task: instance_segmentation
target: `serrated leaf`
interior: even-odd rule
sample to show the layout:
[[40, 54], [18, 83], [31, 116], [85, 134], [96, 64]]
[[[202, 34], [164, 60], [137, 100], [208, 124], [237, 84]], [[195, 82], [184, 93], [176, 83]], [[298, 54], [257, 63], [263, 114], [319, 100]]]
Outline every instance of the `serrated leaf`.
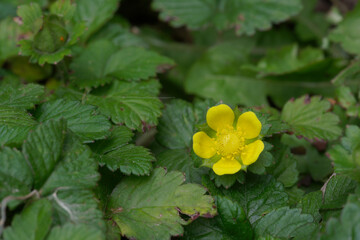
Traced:
[[333, 30], [329, 36], [330, 40], [340, 43], [344, 49], [350, 53], [356, 54], [360, 54], [359, 47], [360, 49], [360, 43], [355, 39], [358, 39], [360, 35], [359, 36], [359, 32], [354, 30], [355, 28], [356, 30], [360, 23], [360, 5], [357, 5], [351, 12], [347, 13], [347, 14], [342, 22]]
[[101, 231], [100, 231], [96, 228], [85, 225], [77, 224], [79, 225], [77, 225], [69, 223], [65, 225], [60, 227], [61, 226], [54, 227], [51, 231], [47, 239], [48, 240], [67, 240], [71, 239], [82, 240], [102, 240], [105, 238], [104, 237]]
[[73, 16], [76, 8], [75, 4], [72, 4], [71, 0], [63, 0], [61, 1], [57, 1], [53, 3], [50, 7], [50, 12], [53, 14], [63, 18], [63, 19], [67, 21], [71, 19]]
[[227, 198], [218, 196], [217, 195], [216, 200], [218, 215], [213, 219], [200, 219], [191, 224], [185, 228], [185, 233], [183, 239], [199, 239], [203, 240], [208, 239], [226, 239], [230, 240], [234, 239], [253, 239], [253, 230], [242, 208], [238, 203], [234, 202]]
[[297, 207], [302, 209], [302, 213], [310, 214], [315, 218], [313, 219], [317, 222], [321, 220], [321, 216], [319, 212], [320, 209], [323, 203], [323, 195], [321, 191], [315, 191], [310, 193], [309, 193], [302, 197], [302, 199], [298, 202]]
[[270, 28], [272, 22], [280, 22], [297, 13], [301, 10], [301, 2], [297, 0], [287, 1], [267, 1], [259, 0], [255, 1], [249, 0], [239, 2], [235, 0], [217, 2], [214, 0], [208, 0], [184, 1], [174, 0], [170, 1], [166, 0], [157, 0], [153, 2], [152, 7], [157, 10], [160, 10], [160, 18], [165, 21], [169, 21], [175, 28], [186, 24], [189, 28], [196, 29], [211, 24], [216, 26], [217, 30], [222, 30], [235, 26], [236, 34], [254, 34], [256, 30], [265, 30]]
[[35, 127], [36, 123], [30, 115], [26, 111], [19, 109], [9, 107], [0, 105], [0, 145], [8, 144], [8, 145], [21, 143], [26, 137], [29, 131]]
[[310, 235], [316, 228], [313, 218], [310, 214], [302, 214], [300, 209], [289, 209], [289, 207], [283, 207], [278, 209], [274, 210], [266, 215], [257, 222], [255, 229], [256, 235], [263, 236], [270, 235], [274, 237], [285, 238], [289, 238], [296, 237], [300, 239]]
[[30, 192], [32, 183], [33, 181], [32, 174], [26, 160], [23, 156], [19, 151], [15, 149], [11, 149], [6, 147], [0, 151], [0, 200], [9, 195], [14, 196], [21, 196], [25, 195]]
[[7, 86], [6, 89], [4, 88], [0, 90], [0, 105], [5, 105], [9, 107], [17, 108], [22, 109], [29, 109], [33, 108], [35, 104], [37, 104], [42, 100], [42, 96], [44, 93], [44, 87], [40, 85], [36, 84], [28, 84], [26, 85], [18, 88]]
[[295, 159], [290, 151], [289, 147], [285, 146], [278, 141], [274, 143], [274, 148], [272, 151], [274, 155], [274, 158], [276, 162], [275, 165], [270, 167], [269, 171], [272, 175], [276, 177], [279, 182], [283, 183], [285, 187], [290, 187], [294, 185], [297, 181], [298, 179], [299, 173], [297, 169], [296, 159]]
[[327, 183], [326, 182], [323, 188], [322, 187], [323, 195], [323, 205], [320, 207], [323, 209], [334, 209], [343, 207], [347, 199], [347, 196], [351, 193], [353, 193], [357, 185], [356, 182], [345, 176], [337, 175], [332, 177], [331, 177]]
[[4, 240], [20, 240], [18, 239], [27, 240], [43, 240], [47, 234], [52, 223], [51, 213], [52, 209], [51, 205], [48, 200], [42, 199], [34, 202], [30, 205], [25, 208], [20, 214], [15, 216], [10, 227], [6, 228], [4, 232]]
[[85, 0], [78, 0], [76, 3], [76, 9], [74, 17], [76, 21], [85, 21], [87, 29], [82, 39], [86, 40], [89, 36], [102, 27], [102, 25], [106, 23], [113, 15], [116, 11], [119, 5], [120, 0], [95, 0], [91, 1]]
[[[181, 225], [187, 223], [179, 217], [177, 209], [182, 213], [188, 215], [197, 215], [214, 214], [213, 199], [209, 196], [204, 195], [205, 189], [198, 185], [192, 184], [187, 184], [181, 185], [184, 181], [184, 176], [179, 172], [172, 172], [166, 173], [165, 169], [159, 168], [154, 170], [150, 177], [129, 177], [121, 181], [113, 191], [109, 205], [109, 209], [111, 209], [111, 216], [118, 226], [123, 234], [130, 238], [143, 239], [168, 239], [173, 235], [183, 234], [183, 230]], [[128, 196], [126, 199], [120, 196]]]
[[184, 149], [170, 149], [162, 152], [156, 156], [157, 161], [156, 162], [156, 166], [163, 167], [170, 171], [180, 171], [184, 173], [186, 178], [186, 181], [192, 183], [201, 183], [201, 177], [209, 171], [205, 168], [199, 168], [195, 166], [195, 162], [191, 156], [191, 153]]
[[328, 152], [330, 156], [334, 163], [334, 168], [336, 173], [344, 174], [348, 176], [357, 181], [360, 181], [359, 172], [360, 174], [360, 165], [359, 161], [360, 147], [360, 127], [353, 125], [349, 125], [346, 130], [346, 136], [342, 140], [341, 145], [336, 145], [331, 148]]
[[304, 96], [293, 101], [289, 101], [284, 107], [281, 116], [282, 120], [286, 122], [297, 135], [301, 135], [308, 138], [312, 139], [317, 138], [327, 140], [333, 140], [340, 136], [341, 130], [338, 125], [339, 119], [336, 115], [327, 111], [330, 109], [331, 105], [327, 100], [323, 100], [319, 97], [310, 97]]
[[157, 125], [158, 119], [161, 113], [160, 109], [162, 105], [161, 101], [157, 98], [160, 86], [159, 82], [155, 80], [147, 80], [149, 81], [133, 82], [115, 81], [113, 84], [104, 90], [97, 93], [84, 96], [82, 93], [68, 89], [61, 89], [58, 91], [58, 95], [68, 99], [77, 100], [81, 99], [86, 103], [99, 107], [100, 112], [107, 116], [111, 117], [111, 120], [116, 124], [123, 124], [132, 129], [143, 130], [154, 125]]
[[100, 165], [106, 165], [108, 169], [115, 172], [118, 168], [123, 173], [129, 175], [129, 174], [140, 175], [149, 175], [152, 168], [152, 162], [156, 160], [151, 154], [148, 149], [141, 146], [136, 146], [133, 144], [128, 144], [132, 138], [133, 134], [130, 129], [124, 126], [121, 126], [114, 128], [111, 134], [107, 139], [99, 141], [91, 145], [92, 150], [97, 154], [96, 157]]
[[38, 122], [46, 122], [50, 120], [58, 120], [62, 118], [66, 119], [68, 128], [78, 135], [81, 140], [85, 142], [90, 142], [94, 140], [101, 139], [105, 138], [109, 131], [111, 124], [105, 116], [98, 114], [97, 108], [94, 106], [83, 104], [78, 101], [69, 101], [62, 99], [58, 99], [58, 100], [45, 103], [38, 110], [36, 114]]
[[34, 182], [35, 188], [41, 187], [52, 172], [60, 159], [60, 156], [62, 151], [62, 147], [66, 131], [66, 123], [62, 120], [58, 121], [49, 121], [46, 123], [38, 126], [34, 131], [29, 134], [26, 141], [23, 145], [23, 154], [30, 164], [34, 178]]
[[81, 87], [95, 87], [110, 82], [114, 79], [127, 80], [136, 80], [147, 79], [151, 77], [155, 77], [158, 71], [174, 64], [172, 60], [156, 53], [142, 48], [134, 47], [126, 48], [119, 50], [110, 42], [106, 40], [100, 40], [92, 43], [76, 58], [74, 60], [71, 67], [74, 71], [72, 78], [75, 83]]
[[360, 205], [353, 203], [347, 203], [341, 213], [340, 219], [332, 218], [327, 222], [326, 229], [326, 233], [320, 237], [322, 240], [326, 240], [347, 239], [360, 239]]
[[105, 154], [99, 156], [99, 163], [103, 165], [105, 164], [110, 170], [114, 171], [118, 169], [123, 173], [128, 175], [132, 174], [137, 175], [142, 175], [149, 174], [152, 168], [152, 162], [156, 160], [151, 154], [148, 149], [141, 146], [136, 146], [132, 144], [128, 144], [115, 150]]
[[158, 142], [169, 149], [173, 149], [190, 148], [192, 141], [192, 137], [195, 131], [195, 118], [193, 108], [191, 104], [186, 102], [182, 100], [175, 100], [168, 104], [167, 104], [162, 116], [160, 119], [158, 127], [158, 132], [156, 138]]
[[40, 30], [41, 27], [43, 23], [43, 16], [41, 8], [38, 3], [30, 3], [32, 4], [22, 5], [17, 8], [17, 15], [21, 18], [22, 24], [22, 28], [27, 31], [35, 33]]

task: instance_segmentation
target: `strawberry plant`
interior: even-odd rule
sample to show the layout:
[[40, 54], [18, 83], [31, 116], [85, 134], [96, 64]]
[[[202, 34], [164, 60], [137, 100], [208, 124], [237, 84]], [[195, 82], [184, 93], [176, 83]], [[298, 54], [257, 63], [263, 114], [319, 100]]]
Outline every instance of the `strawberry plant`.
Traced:
[[140, 240], [193, 239], [360, 239], [360, 79], [359, 45], [360, 4], [355, 1], [292, 0], [1, 0], [0, 5], [0, 240], [97, 240], [136, 239]]

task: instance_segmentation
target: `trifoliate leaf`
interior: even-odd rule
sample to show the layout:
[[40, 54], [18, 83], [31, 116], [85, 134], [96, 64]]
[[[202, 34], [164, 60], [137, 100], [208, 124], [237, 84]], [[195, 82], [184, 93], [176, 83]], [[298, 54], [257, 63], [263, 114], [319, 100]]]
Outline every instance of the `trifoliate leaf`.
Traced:
[[162, 116], [160, 119], [158, 127], [158, 133], [156, 137], [157, 141], [162, 145], [170, 149], [190, 148], [192, 143], [192, 137], [195, 131], [195, 120], [194, 111], [192, 105], [182, 100], [175, 100], [168, 104], [167, 104]]
[[35, 104], [37, 104], [42, 100], [42, 96], [44, 93], [44, 87], [40, 85], [36, 84], [27, 84], [27, 85], [17, 88], [9, 86], [5, 87], [0, 90], [0, 105], [4, 105], [15, 108], [24, 109], [29, 109], [33, 108]]
[[49, 121], [44, 124], [38, 126], [34, 131], [29, 134], [27, 139], [23, 146], [23, 152], [26, 159], [27, 159], [31, 166], [34, 178], [34, 182], [35, 188], [41, 187], [52, 172], [60, 159], [60, 156], [62, 151], [62, 147], [66, 131], [66, 124], [64, 120], [58, 121]]
[[58, 226], [53, 228], [50, 233], [47, 239], [48, 240], [67, 240], [71, 239], [82, 240], [103, 240], [104, 238], [103, 233], [96, 228], [83, 224], [79, 224], [77, 225], [69, 223], [62, 226]]
[[29, 131], [35, 127], [36, 123], [33, 119], [27, 112], [23, 110], [5, 106], [0, 105], [0, 145], [8, 144], [18, 144], [22, 142], [26, 137]]
[[136, 48], [134, 47], [117, 50], [113, 44], [105, 40], [99, 40], [89, 45], [79, 57], [75, 58], [71, 66], [74, 71], [72, 78], [75, 83], [81, 87], [95, 87], [109, 82], [116, 78], [122, 80], [134, 80], [147, 79], [151, 77], [155, 77], [157, 72], [161, 70], [163, 71], [166, 66], [170, 66], [174, 64], [172, 60], [156, 53], [142, 48]]
[[51, 219], [52, 209], [51, 205], [47, 199], [42, 199], [36, 201], [32, 203], [23, 210], [20, 214], [15, 216], [10, 227], [6, 228], [4, 232], [4, 240], [44, 240], [49, 230], [52, 223], [52, 217]]
[[[183, 230], [182, 225], [187, 222], [180, 218], [178, 210], [183, 214], [191, 216], [213, 215], [216, 211], [213, 207], [213, 199], [209, 196], [204, 195], [206, 190], [199, 185], [193, 184], [182, 184], [184, 181], [184, 176], [179, 172], [172, 172], [166, 173], [165, 169], [159, 168], [154, 170], [150, 177], [129, 177], [123, 180], [117, 185], [112, 194], [109, 207], [112, 220], [119, 226], [122, 234], [130, 238], [143, 239], [168, 239], [172, 236], [182, 234]], [[129, 196], [125, 198], [122, 196]]]
[[[156, 156], [157, 161], [156, 162], [156, 166], [164, 167], [169, 171], [180, 171], [184, 173], [186, 178], [186, 181], [192, 183], [201, 183], [201, 177], [208, 172], [208, 168], [198, 168], [195, 164], [195, 162], [190, 153], [187, 149], [170, 149], [162, 152]], [[229, 174], [225, 176], [230, 176]]]
[[108, 133], [111, 125], [106, 116], [98, 114], [97, 108], [94, 106], [83, 104], [78, 101], [70, 101], [62, 99], [58, 99], [58, 100], [45, 103], [38, 110], [36, 114], [38, 122], [45, 122], [51, 120], [51, 119], [56, 120], [63, 118], [67, 120], [67, 125], [70, 130], [77, 134], [82, 141], [87, 142], [99, 139], [103, 139]]
[[329, 154], [334, 163], [335, 172], [346, 175], [357, 181], [360, 181], [360, 165], [359, 161], [360, 151], [360, 127], [353, 125], [349, 125], [346, 130], [346, 136], [342, 140], [341, 145], [336, 145], [329, 150]]
[[77, 0], [76, 3], [76, 9], [74, 17], [75, 21], [85, 22], [87, 30], [85, 32], [82, 38], [85, 40], [92, 34], [99, 29], [111, 18], [116, 11], [119, 5], [120, 0], [94, 0], [90, 1], [86, 0]]
[[313, 217], [309, 214], [302, 214], [300, 209], [289, 209], [289, 207], [284, 207], [274, 210], [267, 214], [258, 221], [255, 228], [256, 235], [261, 236], [272, 235], [270, 236], [281, 238], [286, 238], [286, 239], [296, 237], [299, 239], [303, 239], [307, 236], [309, 236], [312, 232], [316, 230], [316, 226]]
[[212, 219], [200, 219], [191, 224], [185, 228], [185, 233], [183, 239], [202, 239], [226, 239], [230, 240], [241, 239], [253, 239], [253, 230], [249, 222], [246, 217], [245, 213], [241, 206], [237, 203], [232, 201], [225, 197], [216, 196], [216, 203], [218, 212], [218, 216]]
[[[0, 21], [0, 65], [2, 65], [2, 62], [9, 58], [10, 57], [17, 55], [19, 50], [16, 44], [18, 38], [21, 33], [20, 27], [10, 18], [7, 18]], [[1, 5], [0, 8], [2, 8]]]
[[287, 1], [268, 1], [260, 0], [254, 1], [248, 0], [239, 2], [235, 0], [217, 2], [214, 0], [198, 0], [194, 1], [186, 0], [187, 1], [174, 0], [170, 1], [166, 0], [157, 0], [153, 2], [153, 8], [160, 11], [160, 18], [165, 21], [169, 21], [175, 27], [186, 25], [193, 30], [210, 24], [215, 25], [218, 30], [223, 30], [235, 26], [236, 34], [254, 34], [256, 30], [266, 30], [270, 28], [272, 23], [276, 23], [284, 20], [297, 13], [301, 10], [301, 2], [297, 0]]
[[344, 49], [350, 53], [356, 54], [360, 54], [360, 43], [355, 39], [358, 39], [360, 35], [358, 31], [353, 31], [359, 26], [360, 22], [360, 5], [357, 5], [354, 10], [353, 10], [347, 14], [342, 22], [333, 30], [329, 36], [330, 40], [340, 43]]
[[347, 203], [341, 213], [340, 219], [332, 218], [327, 222], [326, 228], [326, 232], [321, 236], [321, 240], [326, 240], [349, 239], [359, 239], [360, 235], [360, 208], [359, 204], [351, 203]]
[[324, 209], [331, 209], [342, 208], [346, 201], [349, 194], [354, 192], [355, 189], [357, 185], [356, 182], [345, 176], [337, 175], [332, 177], [331, 177], [328, 182], [324, 185], [322, 189], [323, 193], [323, 204], [321, 208]]
[[304, 96], [295, 100], [290, 100], [284, 107], [281, 116], [282, 120], [286, 122], [297, 135], [301, 135], [308, 138], [312, 139], [317, 138], [327, 140], [333, 140], [340, 136], [341, 130], [338, 125], [339, 119], [334, 113], [327, 112], [331, 106], [330, 102], [326, 100], [322, 100], [321, 98], [317, 96], [313, 97]]
[[7, 196], [21, 196], [25, 195], [30, 192], [32, 183], [33, 182], [31, 170], [22, 154], [17, 149], [4, 148], [0, 153], [0, 200]]

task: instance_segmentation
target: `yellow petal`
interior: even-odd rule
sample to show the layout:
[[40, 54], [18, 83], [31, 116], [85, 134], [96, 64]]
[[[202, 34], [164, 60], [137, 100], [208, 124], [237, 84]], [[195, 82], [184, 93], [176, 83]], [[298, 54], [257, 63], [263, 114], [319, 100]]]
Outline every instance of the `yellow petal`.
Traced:
[[235, 118], [233, 110], [227, 105], [223, 104], [216, 106], [210, 108], [207, 113], [206, 118], [209, 127], [216, 131], [220, 130], [228, 126], [232, 126]]
[[194, 151], [199, 157], [204, 158], [210, 158], [215, 155], [216, 151], [215, 147], [215, 143], [213, 139], [209, 137], [206, 133], [201, 131], [202, 132], [197, 132], [197, 133], [193, 135], [193, 149]]
[[243, 164], [248, 165], [249, 165], [255, 162], [258, 158], [261, 152], [263, 151], [264, 147], [264, 143], [260, 140], [256, 140], [256, 141], [245, 146], [241, 156]]
[[251, 139], [257, 137], [260, 133], [262, 126], [261, 122], [258, 119], [254, 112], [248, 111], [250, 112], [246, 112], [239, 116], [237, 123], [237, 130], [241, 130], [244, 134], [244, 137], [247, 139]]
[[233, 174], [237, 172], [241, 169], [241, 164], [236, 160], [232, 158], [233, 159], [229, 159], [221, 158], [218, 162], [213, 165], [213, 169], [216, 174], [219, 175], [229, 174]]

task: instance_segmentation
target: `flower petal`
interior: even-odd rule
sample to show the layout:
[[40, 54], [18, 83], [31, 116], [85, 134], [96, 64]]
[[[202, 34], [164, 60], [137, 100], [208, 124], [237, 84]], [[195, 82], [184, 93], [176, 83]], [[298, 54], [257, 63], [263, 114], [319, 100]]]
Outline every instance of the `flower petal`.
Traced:
[[208, 136], [205, 132], [201, 131], [202, 132], [197, 132], [197, 133], [193, 135], [193, 149], [196, 154], [197, 155], [202, 158], [210, 158], [215, 155], [216, 151], [215, 147], [215, 143], [213, 139]]
[[235, 117], [233, 110], [227, 105], [223, 104], [221, 104], [210, 108], [207, 112], [206, 118], [208, 126], [211, 128], [216, 131], [220, 130], [228, 126], [232, 126], [234, 121]]
[[249, 165], [255, 162], [258, 158], [260, 154], [264, 149], [264, 143], [260, 140], [256, 140], [256, 141], [245, 146], [241, 156], [243, 164], [248, 165]]
[[239, 116], [237, 123], [237, 130], [240, 130], [244, 132], [244, 137], [247, 139], [251, 139], [257, 137], [260, 133], [262, 126], [261, 122], [258, 119], [254, 112], [248, 111], [250, 112], [246, 112]]
[[213, 165], [213, 169], [216, 174], [219, 175], [229, 174], [233, 174], [237, 172], [241, 169], [241, 165], [237, 160], [233, 159], [231, 159], [221, 158], [218, 162]]

